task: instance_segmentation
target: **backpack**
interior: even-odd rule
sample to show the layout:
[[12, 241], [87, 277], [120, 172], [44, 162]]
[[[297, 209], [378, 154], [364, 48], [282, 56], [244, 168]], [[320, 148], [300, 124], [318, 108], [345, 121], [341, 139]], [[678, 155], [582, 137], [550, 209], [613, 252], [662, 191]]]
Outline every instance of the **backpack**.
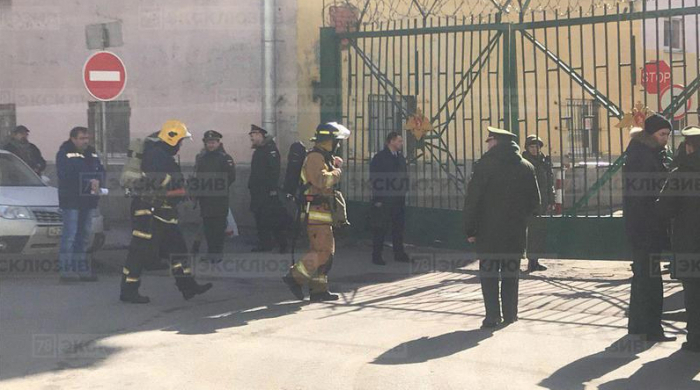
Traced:
[[284, 180], [283, 191], [288, 194], [298, 199], [300, 194], [299, 192], [301, 181], [301, 174], [307, 153], [307, 151], [303, 143], [298, 141], [293, 143], [290, 147], [288, 155], [286, 175]]
[[127, 195], [133, 193], [145, 176], [141, 168], [144, 149], [145, 149], [145, 144], [147, 139], [137, 138], [130, 141], [127, 156], [127, 160], [122, 170], [120, 178], [120, 186], [125, 189]]

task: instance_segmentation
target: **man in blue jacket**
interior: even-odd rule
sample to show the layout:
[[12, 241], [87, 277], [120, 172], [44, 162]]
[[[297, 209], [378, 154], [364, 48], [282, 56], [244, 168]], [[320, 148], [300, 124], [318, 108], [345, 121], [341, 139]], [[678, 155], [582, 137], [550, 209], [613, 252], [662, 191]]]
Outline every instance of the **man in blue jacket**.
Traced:
[[62, 212], [63, 222], [63, 231], [60, 246], [59, 264], [62, 282], [81, 281], [97, 281], [87, 260], [86, 250], [92, 234], [92, 224], [93, 216], [98, 205], [100, 190], [100, 183], [104, 181], [104, 169], [93, 147], [89, 145], [88, 129], [84, 127], [75, 127], [70, 132], [70, 139], [62, 144], [56, 156], [56, 161], [59, 186], [59, 205]]

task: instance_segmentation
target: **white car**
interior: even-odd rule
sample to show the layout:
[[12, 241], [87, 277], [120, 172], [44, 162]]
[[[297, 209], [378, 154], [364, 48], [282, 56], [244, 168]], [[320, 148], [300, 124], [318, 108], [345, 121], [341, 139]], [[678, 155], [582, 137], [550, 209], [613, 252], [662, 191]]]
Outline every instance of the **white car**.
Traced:
[[[60, 213], [57, 188], [49, 186], [30, 168], [19, 158], [13, 154], [4, 150], [0, 150], [0, 255], [13, 254], [27, 255], [50, 254], [58, 254], [62, 229], [62, 217]], [[103, 217], [97, 212], [93, 221], [93, 235], [90, 240], [89, 251], [96, 251], [104, 244], [104, 234]]]

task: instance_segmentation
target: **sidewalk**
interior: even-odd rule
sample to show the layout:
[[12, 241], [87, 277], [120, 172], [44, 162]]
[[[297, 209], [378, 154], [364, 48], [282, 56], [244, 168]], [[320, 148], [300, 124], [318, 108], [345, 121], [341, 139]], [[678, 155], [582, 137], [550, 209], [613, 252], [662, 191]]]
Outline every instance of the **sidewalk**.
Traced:
[[[184, 302], [167, 271], [146, 272], [141, 290], [153, 300], [149, 305], [122, 305], [118, 300], [119, 271], [126, 251], [122, 249], [98, 253], [100, 264], [107, 264], [98, 283], [60, 285], [55, 277], [21, 277], [0, 279], [0, 387], [10, 389], [38, 388], [53, 386], [81, 389], [138, 387], [160, 389], [182, 388], [291, 389], [595, 389], [699, 389], [700, 358], [678, 350], [683, 341], [682, 290], [676, 281], [666, 281], [664, 327], [680, 337], [677, 342], [651, 345], [626, 337], [626, 310], [629, 299], [629, 264], [622, 262], [542, 260], [551, 269], [539, 274], [523, 275], [520, 286], [520, 322], [495, 332], [478, 330], [484, 314], [476, 264], [463, 253], [412, 247], [414, 265], [390, 262], [385, 268], [371, 264], [371, 248], [368, 241], [339, 240], [336, 259], [331, 275], [331, 288], [342, 296], [336, 303], [314, 304], [295, 302], [281, 281], [282, 261], [268, 260], [280, 268], [201, 269], [200, 280], [211, 280], [215, 286], [208, 294]], [[254, 260], [245, 237], [228, 246], [233, 252], [231, 261]], [[387, 247], [386, 260], [392, 259]]]

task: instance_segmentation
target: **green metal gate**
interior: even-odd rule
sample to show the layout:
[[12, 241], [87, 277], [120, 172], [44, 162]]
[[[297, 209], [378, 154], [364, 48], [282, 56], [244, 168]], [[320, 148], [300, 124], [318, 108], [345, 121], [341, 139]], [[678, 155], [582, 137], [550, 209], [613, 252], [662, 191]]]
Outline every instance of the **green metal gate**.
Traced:
[[[619, 169], [622, 165], [630, 131], [616, 127], [624, 115], [638, 102], [673, 119], [676, 127], [698, 123], [700, 28], [700, 7], [697, 0], [678, 0], [653, 2], [635, 1], [623, 6], [570, 10], [564, 14], [541, 11], [515, 14], [500, 13], [484, 17], [415, 20], [362, 26], [355, 32], [340, 33], [324, 27], [321, 32], [321, 59], [322, 121], [339, 120], [355, 131], [343, 148], [347, 162], [344, 189], [358, 216], [371, 196], [367, 184], [369, 159], [379, 150], [388, 131], [403, 131], [412, 184], [408, 197], [409, 212], [408, 235], [420, 242], [442, 241], [453, 246], [463, 246], [461, 207], [473, 162], [485, 152], [486, 125], [508, 129], [523, 139], [526, 134], [536, 134], [545, 140], [544, 152], [553, 156], [562, 210], [539, 219], [539, 229], [546, 233], [550, 257], [616, 259], [624, 256]], [[434, 130], [420, 137], [405, 129], [408, 120], [422, 111]], [[672, 147], [680, 140], [675, 132]]]

